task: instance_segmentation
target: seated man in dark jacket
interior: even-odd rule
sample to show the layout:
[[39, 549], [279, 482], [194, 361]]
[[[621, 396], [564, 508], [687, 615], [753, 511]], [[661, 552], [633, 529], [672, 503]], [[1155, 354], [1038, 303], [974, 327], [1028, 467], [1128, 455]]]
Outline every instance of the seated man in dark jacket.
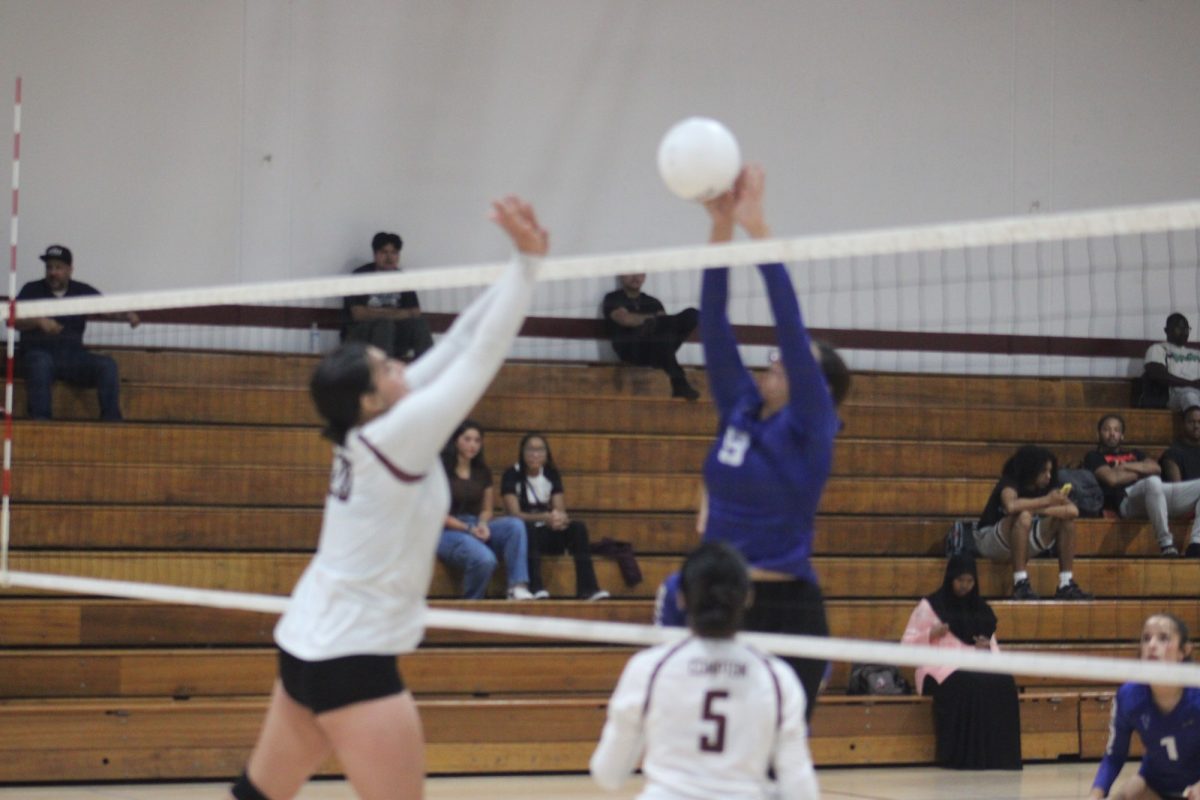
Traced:
[[682, 368], [676, 360], [676, 352], [696, 327], [698, 320], [698, 311], [692, 307], [673, 315], [667, 315], [664, 306], [657, 298], [641, 292], [645, 273], [618, 276], [621, 288], [607, 294], [603, 301], [603, 311], [607, 332], [615, 352], [622, 361], [636, 365], [656, 367], [663, 370], [670, 378], [673, 396], [695, 401], [700, 395], [689, 383]]
[[[25, 375], [29, 417], [33, 419], [51, 419], [52, 385], [56, 379], [73, 385], [96, 386], [98, 393], [101, 419], [115, 421], [122, 419], [119, 401], [119, 386], [117, 365], [111, 357], [91, 353], [82, 345], [86, 324], [85, 316], [19, 318], [14, 325], [21, 331], [19, 356]], [[17, 295], [18, 301], [51, 299], [101, 294], [95, 287], [73, 279], [73, 253], [63, 245], [51, 245], [40, 258], [45, 263], [45, 278], [25, 283]], [[97, 316], [101, 318], [126, 321], [134, 328], [141, 322], [136, 312]]]

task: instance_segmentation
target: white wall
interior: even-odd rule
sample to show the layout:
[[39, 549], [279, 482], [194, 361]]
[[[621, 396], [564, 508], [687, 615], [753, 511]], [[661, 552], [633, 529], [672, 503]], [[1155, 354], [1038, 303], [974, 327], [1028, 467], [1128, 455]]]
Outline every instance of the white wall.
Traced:
[[[538, 203], [560, 253], [590, 253], [696, 242], [705, 235], [702, 214], [665, 193], [653, 169], [656, 140], [675, 119], [698, 112], [722, 118], [736, 131], [745, 152], [769, 166], [771, 214], [780, 235], [1175, 199], [1200, 195], [1200, 4], [1192, 0], [750, 0], [610, 0], [586, 3], [549, 0], [330, 0], [294, 3], [283, 0], [0, 0], [0, 108], [6, 107], [13, 75], [24, 75], [21, 280], [40, 274], [37, 252], [59, 240], [77, 251], [77, 276], [110, 292], [328, 275], [363, 261], [375, 230], [396, 229], [406, 238], [405, 263], [413, 267], [468, 263], [502, 256], [505, 244], [483, 219], [487, 198], [504, 191], [524, 192]], [[540, 290], [536, 312], [593, 316], [605, 281]], [[1158, 310], [1125, 309], [1089, 335], [1152, 335], [1162, 324]], [[695, 301], [696, 280], [653, 277], [648, 288], [672, 305]], [[427, 307], [456, 309], [464, 293], [426, 296]], [[554, 354], [595, 355], [595, 345], [567, 345]], [[826, 324], [872, 326], [870, 319], [830, 319]], [[0, 171], [9, 174], [8, 144], [0, 148]], [[1195, 315], [1197, 300], [1189, 296], [1179, 310]]]

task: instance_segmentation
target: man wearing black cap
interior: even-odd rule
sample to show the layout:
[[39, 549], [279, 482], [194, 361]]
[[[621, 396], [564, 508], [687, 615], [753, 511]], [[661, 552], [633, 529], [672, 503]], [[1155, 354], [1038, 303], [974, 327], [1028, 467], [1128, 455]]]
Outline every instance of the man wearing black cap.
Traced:
[[[415, 359], [431, 347], [433, 343], [428, 323], [422, 316], [417, 295], [412, 291], [405, 291], [347, 297], [344, 301], [345, 339], [365, 341], [378, 347], [390, 356], [407, 360]], [[354, 270], [353, 274], [395, 271], [399, 269], [400, 252], [403, 245], [401, 237], [395, 233], [379, 232], [372, 239], [374, 260]]]
[[[91, 353], [83, 347], [83, 336], [86, 325], [85, 316], [70, 316], [18, 319], [14, 325], [21, 331], [20, 354], [25, 373], [29, 416], [33, 419], [50, 419], [53, 380], [61, 380], [73, 385], [95, 386], [98, 392], [101, 420], [121, 421], [117, 365], [112, 358]], [[98, 290], [83, 282], [72, 280], [73, 256], [68, 247], [52, 244], [40, 257], [45, 265], [45, 278], [24, 284], [16, 300], [41, 300], [101, 294]], [[141, 323], [137, 314], [130, 312], [116, 315], [97, 315], [102, 318], [127, 321], [133, 328]]]

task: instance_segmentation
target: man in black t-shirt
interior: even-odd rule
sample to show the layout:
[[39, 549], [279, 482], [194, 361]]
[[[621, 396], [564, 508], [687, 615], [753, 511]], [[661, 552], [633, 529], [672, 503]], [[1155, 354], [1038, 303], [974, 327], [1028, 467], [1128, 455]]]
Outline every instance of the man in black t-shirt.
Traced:
[[[119, 401], [119, 380], [116, 362], [110, 357], [89, 352], [83, 345], [86, 317], [76, 315], [17, 319], [14, 326], [21, 331], [19, 358], [24, 370], [29, 416], [33, 419], [50, 419], [52, 411], [52, 384], [57, 379], [72, 385], [97, 387], [101, 420], [120, 421], [122, 417]], [[88, 284], [73, 279], [73, 253], [63, 245], [50, 245], [40, 258], [45, 264], [45, 278], [26, 283], [17, 294], [17, 301], [97, 295], [101, 292]], [[96, 315], [98, 319], [126, 321], [134, 328], [141, 323], [136, 312]]]
[[1193, 490], [1193, 484], [1200, 486], [1200, 407], [1194, 406], [1183, 411], [1183, 432], [1160, 457], [1164, 487], [1179, 487], [1172, 489], [1181, 496], [1180, 505], [1195, 493], [1194, 503], [1189, 507], [1197, 509], [1197, 518], [1193, 525], [1184, 555], [1191, 557], [1200, 557], [1200, 489]]
[[[1162, 556], [1179, 555], [1168, 524], [1168, 518], [1179, 518], [1194, 513], [1200, 501], [1200, 481], [1165, 483], [1160, 477], [1161, 469], [1159, 463], [1146, 457], [1140, 450], [1124, 448], [1125, 422], [1118, 414], [1105, 414], [1097, 424], [1098, 447], [1087, 454], [1082, 465], [1094, 473], [1105, 493], [1105, 507], [1116, 512], [1123, 518], [1145, 518], [1151, 521]], [[1192, 542], [1199, 541], [1200, 531], [1194, 528]], [[1200, 552], [1200, 544], [1192, 548]]]
[[[390, 356], [410, 361], [418, 357], [432, 346], [433, 342], [428, 323], [422, 316], [417, 295], [412, 290], [345, 297], [344, 302], [344, 339], [365, 341], [378, 347]], [[365, 274], [398, 270], [403, 241], [396, 233], [379, 232], [372, 238], [373, 260], [355, 269], [352, 274]]]
[[607, 332], [615, 352], [622, 361], [636, 365], [656, 367], [663, 370], [671, 378], [672, 396], [694, 401], [700, 394], [689, 383], [682, 368], [677, 361], [675, 353], [696, 327], [698, 320], [698, 311], [692, 307], [673, 315], [667, 315], [663, 304], [656, 298], [640, 291], [646, 274], [619, 275], [620, 288], [607, 294], [602, 303]]

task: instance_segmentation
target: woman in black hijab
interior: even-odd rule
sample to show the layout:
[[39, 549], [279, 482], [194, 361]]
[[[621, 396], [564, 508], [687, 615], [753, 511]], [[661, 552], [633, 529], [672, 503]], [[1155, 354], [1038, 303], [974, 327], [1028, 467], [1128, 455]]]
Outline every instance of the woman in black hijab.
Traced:
[[[1015, 682], [1010, 675], [971, 672], [950, 667], [922, 667], [917, 670], [916, 680], [920, 693], [932, 695], [937, 742], [937, 761], [942, 766], [960, 769], [1021, 769], [1019, 704]], [[975, 560], [966, 554], [950, 557], [941, 587], [923, 599], [911, 614], [902, 642], [958, 649], [998, 649], [995, 637], [996, 616], [980, 595]]]

